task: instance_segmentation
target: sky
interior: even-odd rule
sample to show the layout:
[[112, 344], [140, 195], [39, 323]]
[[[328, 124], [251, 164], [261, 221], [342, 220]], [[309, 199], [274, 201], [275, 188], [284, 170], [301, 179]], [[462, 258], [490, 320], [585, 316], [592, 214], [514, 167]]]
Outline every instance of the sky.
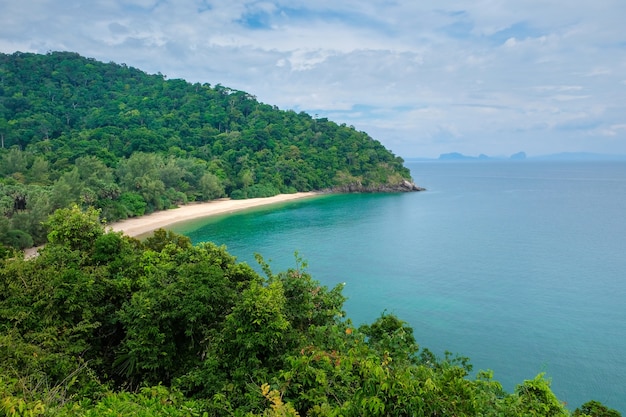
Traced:
[[369, 134], [402, 158], [433, 157], [452, 152], [474, 155], [506, 156], [523, 150], [530, 156], [563, 152], [626, 153], [626, 0], [339, 0], [0, 0], [0, 53], [70, 51], [104, 62], [123, 63], [151, 74], [228, 87], [255, 95], [261, 102], [350, 125]]

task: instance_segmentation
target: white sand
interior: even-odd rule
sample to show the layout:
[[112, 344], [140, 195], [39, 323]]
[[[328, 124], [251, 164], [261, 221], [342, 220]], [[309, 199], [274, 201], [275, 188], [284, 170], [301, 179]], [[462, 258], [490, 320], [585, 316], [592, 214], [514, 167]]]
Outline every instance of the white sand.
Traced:
[[227, 214], [246, 209], [315, 196], [320, 194], [313, 192], [302, 192], [291, 194], [282, 194], [271, 197], [246, 199], [241, 200], [221, 199], [203, 203], [193, 203], [176, 208], [157, 212], [144, 216], [129, 219], [113, 223], [106, 225], [106, 230], [111, 229], [114, 231], [123, 231], [125, 235], [133, 237], [144, 235], [157, 229], [166, 227], [176, 223], [222, 214]]
[[[191, 203], [178, 208], [160, 211], [146, 215], [108, 224], [105, 226], [106, 230], [120, 231], [131, 237], [135, 237], [147, 234], [157, 229], [166, 227], [176, 223], [217, 215], [231, 213], [247, 209], [320, 195], [316, 192], [301, 192], [292, 194], [282, 194], [271, 197], [246, 199], [242, 200], [221, 199], [203, 203]], [[25, 249], [24, 254], [26, 260], [38, 255], [39, 247]]]

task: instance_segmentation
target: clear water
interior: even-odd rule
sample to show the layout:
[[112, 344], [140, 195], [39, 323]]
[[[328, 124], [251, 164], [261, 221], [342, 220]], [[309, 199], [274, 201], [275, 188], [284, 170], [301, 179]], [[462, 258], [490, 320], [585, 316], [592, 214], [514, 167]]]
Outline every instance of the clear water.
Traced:
[[254, 252], [261, 253], [276, 272], [295, 266], [294, 251], [308, 261], [310, 273], [328, 287], [345, 281], [346, 311], [355, 324], [374, 321], [384, 310], [396, 314], [413, 326], [417, 341], [440, 356], [447, 350], [470, 358], [475, 370], [490, 369], [507, 390], [543, 371], [551, 379], [554, 392], [572, 410], [592, 398], [626, 414], [626, 163], [622, 162], [526, 162], [408, 163], [416, 182], [429, 190], [422, 193], [375, 195], [330, 195], [177, 226], [174, 230], [187, 234], [194, 242], [209, 241], [227, 245], [229, 252], [255, 267]]

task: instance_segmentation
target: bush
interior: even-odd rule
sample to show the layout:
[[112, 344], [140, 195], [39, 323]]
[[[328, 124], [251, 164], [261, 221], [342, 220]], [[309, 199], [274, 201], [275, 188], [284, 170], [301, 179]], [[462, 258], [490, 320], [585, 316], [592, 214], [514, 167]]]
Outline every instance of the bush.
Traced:
[[[271, 197], [280, 194], [280, 190], [273, 185], [269, 184], [256, 184], [249, 187], [242, 189], [233, 190], [230, 195], [231, 198], [235, 200], [239, 199], [254, 198], [262, 198]], [[294, 188], [292, 192], [297, 192]]]
[[573, 414], [574, 417], [590, 416], [595, 417], [621, 417], [621, 414], [617, 411], [613, 409], [610, 409], [601, 403], [597, 401], [592, 400], [583, 404], [581, 407], [576, 409]]
[[6, 237], [3, 239], [3, 243], [9, 246], [19, 249], [25, 249], [33, 246], [34, 243], [31, 235], [21, 230], [11, 230], [7, 232]]
[[147, 206], [146, 202], [141, 195], [133, 192], [126, 192], [121, 194], [120, 201], [128, 212], [130, 217], [141, 216], [145, 214]]
[[280, 193], [278, 189], [272, 185], [266, 184], [255, 184], [247, 189], [247, 194], [248, 198], [261, 198], [274, 196]]

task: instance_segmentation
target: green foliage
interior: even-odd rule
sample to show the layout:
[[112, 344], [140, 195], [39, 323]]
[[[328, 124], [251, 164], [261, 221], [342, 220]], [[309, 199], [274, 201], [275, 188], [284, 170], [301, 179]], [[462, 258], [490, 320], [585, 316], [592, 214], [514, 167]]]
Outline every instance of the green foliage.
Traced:
[[122, 211], [118, 214], [118, 218], [122, 218], [140, 216], [144, 215], [146, 212], [147, 204], [143, 198], [138, 194], [134, 192], [125, 192], [120, 195], [119, 202], [121, 207], [123, 207]]
[[234, 367], [240, 368], [247, 373], [275, 362], [284, 352], [285, 348], [284, 337], [290, 326], [284, 311], [285, 299], [282, 285], [278, 282], [273, 282], [266, 286], [255, 280], [250, 286], [242, 292], [240, 301], [234, 305], [231, 313], [227, 315], [222, 333], [224, 339], [220, 341], [222, 353]]
[[138, 287], [130, 299], [117, 313], [117, 318], [126, 330], [125, 338], [117, 349], [114, 371], [130, 383], [170, 383], [174, 378], [182, 376], [202, 363], [202, 356], [212, 335], [218, 331], [223, 331], [227, 312], [231, 310], [237, 298], [238, 287], [244, 282], [257, 279], [256, 274], [252, 270], [236, 266], [233, 258], [226, 253], [224, 249], [208, 243], [197, 247], [192, 247], [185, 238], [159, 232], [158, 237], [146, 244], [161, 249], [157, 252], [149, 249], [144, 252], [139, 266], [144, 272]]
[[150, 75], [125, 65], [107, 64], [66, 52], [42, 54], [18, 53], [0, 55], [2, 78], [0, 105], [0, 134], [4, 140], [0, 152], [0, 207], [10, 230], [20, 230], [26, 234], [9, 240], [11, 245], [24, 245], [24, 236], [31, 235], [34, 244], [45, 243], [46, 235], [39, 225], [55, 210], [77, 205], [83, 208], [96, 207], [107, 220], [113, 221], [169, 208], [191, 201], [205, 201], [222, 197], [241, 198], [267, 197], [282, 193], [327, 189], [367, 191], [383, 189], [411, 177], [402, 161], [365, 133], [346, 126], [258, 102], [253, 95], [218, 85], [193, 84], [180, 80], [166, 80], [162, 75]]
[[33, 402], [27, 402], [22, 398], [18, 398], [11, 395], [7, 395], [2, 398], [0, 402], [0, 410], [3, 416], [12, 417], [32, 417], [45, 414], [45, 407], [42, 401], [38, 400]]
[[90, 401], [85, 401], [81, 403], [74, 403], [52, 409], [53, 414], [60, 417], [106, 417], [131, 416], [147, 417], [158, 416], [183, 417], [201, 417], [206, 416], [202, 402], [187, 400], [179, 391], [158, 385], [150, 387], [143, 387], [136, 393], [123, 392], [109, 393], [102, 398], [94, 402]]
[[71, 208], [57, 210], [49, 219], [46, 225], [51, 231], [48, 235], [48, 240], [50, 244], [68, 245], [69, 249], [87, 251], [93, 248], [94, 243], [104, 232], [104, 228], [99, 216], [99, 211], [91, 207], [84, 212], [79, 207], [75, 205]]
[[[247, 416], [566, 416], [571, 415], [551, 390], [543, 374], [520, 384], [513, 393], [506, 393], [490, 372], [479, 372], [475, 378], [470, 377], [471, 366], [466, 358], [446, 354], [442, 359], [418, 347], [411, 327], [396, 316], [384, 313], [374, 322], [356, 328], [344, 317], [342, 285], [329, 289], [313, 279], [306, 270], [306, 263], [295, 253], [295, 268], [274, 274], [260, 255], [256, 257], [267, 278], [261, 278], [250, 266], [240, 263], [223, 248], [207, 242], [194, 247], [188, 238], [161, 230], [142, 242], [103, 229], [96, 209], [82, 210], [77, 206], [58, 210], [47, 223], [51, 240], [31, 261], [18, 257], [0, 259], [0, 415], [33, 415], [90, 416], [102, 415]], [[620, 416], [616, 411], [592, 400], [575, 411], [575, 416]]]
[[191, 241], [187, 236], [179, 235], [171, 231], [167, 231], [164, 229], [157, 229], [153, 234], [145, 239], [144, 244], [145, 248], [150, 249], [156, 252], [162, 252], [169, 244], [179, 249], [191, 249]]
[[21, 230], [8, 230], [2, 239], [3, 243], [9, 246], [20, 249], [25, 249], [33, 246], [33, 240], [31, 236], [27, 233]]
[[9, 258], [15, 256], [15, 249], [9, 246], [5, 246], [4, 244], [0, 243], [0, 260]]
[[516, 401], [515, 408], [524, 415], [533, 416], [565, 416], [569, 415], [563, 404], [556, 397], [550, 389], [550, 383], [540, 374], [532, 380], [527, 380], [516, 388], [516, 392], [517, 396]]
[[418, 346], [413, 335], [413, 329], [395, 316], [386, 314], [382, 314], [380, 318], [370, 325], [363, 325], [359, 329], [367, 338], [368, 344], [384, 355], [388, 355], [396, 361], [415, 361], [418, 350]]
[[574, 417], [581, 417], [585, 416], [594, 417], [621, 417], [621, 414], [617, 411], [613, 409], [610, 409], [599, 402], [593, 400], [583, 404], [581, 407], [576, 409], [573, 414]]
[[276, 195], [280, 193], [279, 189], [272, 185], [264, 184], [256, 184], [242, 189], [234, 190], [231, 194], [231, 198], [235, 199], [258, 198], [269, 197]]
[[225, 190], [223, 185], [219, 178], [215, 175], [209, 172], [205, 174], [200, 178], [199, 183], [199, 188], [201, 195], [202, 200], [211, 200], [223, 197], [225, 196]]

